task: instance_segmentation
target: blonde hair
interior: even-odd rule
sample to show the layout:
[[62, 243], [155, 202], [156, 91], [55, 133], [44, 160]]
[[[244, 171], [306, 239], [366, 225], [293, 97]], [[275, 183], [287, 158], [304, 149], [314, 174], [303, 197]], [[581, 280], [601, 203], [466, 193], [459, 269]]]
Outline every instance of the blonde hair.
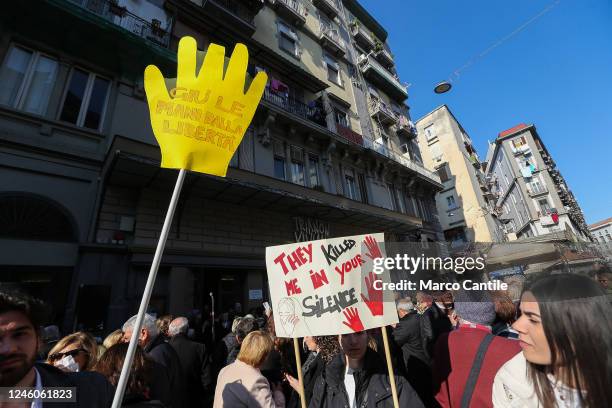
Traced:
[[50, 361], [49, 362], [48, 357], [58, 352], [71, 345], [77, 345], [77, 347], [84, 349], [88, 355], [86, 366], [83, 369], [83, 371], [88, 371], [92, 370], [97, 361], [98, 355], [97, 348], [97, 344], [93, 337], [89, 334], [84, 332], [76, 332], [61, 339], [49, 352], [47, 358], [47, 363], [52, 364], [54, 363]]
[[108, 349], [114, 345], [121, 342], [124, 333], [121, 329], [117, 329], [109, 334], [104, 340], [103, 343], [102, 343], [105, 349]]
[[237, 359], [256, 368], [260, 366], [268, 355], [272, 350], [274, 346], [273, 341], [269, 333], [258, 330], [249, 333], [241, 343], [240, 350]]

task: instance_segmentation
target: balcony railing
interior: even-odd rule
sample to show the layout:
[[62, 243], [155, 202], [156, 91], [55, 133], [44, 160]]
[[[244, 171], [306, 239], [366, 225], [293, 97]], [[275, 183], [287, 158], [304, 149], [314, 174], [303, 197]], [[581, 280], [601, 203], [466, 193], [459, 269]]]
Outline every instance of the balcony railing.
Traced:
[[395, 113], [386, 104], [381, 101], [375, 99], [371, 99], [369, 103], [369, 108], [371, 115], [377, 119], [380, 123], [386, 126], [391, 125], [397, 123], [398, 119]]
[[404, 114], [399, 114], [398, 121], [395, 129], [397, 134], [408, 138], [413, 137], [417, 135], [416, 127], [408, 119]]
[[314, 106], [310, 106], [302, 102], [286, 96], [282, 94], [276, 93], [267, 88], [266, 88], [262, 99], [277, 106], [288, 112], [310, 121], [324, 127], [326, 127], [325, 117], [318, 107]]
[[106, 0], [68, 0], [116, 25], [132, 33], [163, 47], [168, 48], [170, 43], [170, 32], [161, 27], [161, 21], [154, 19], [150, 22], [128, 11], [127, 8], [120, 6], [113, 2]]
[[383, 49], [375, 53], [376, 58], [384, 65], [387, 66], [392, 66], [394, 65], [394, 61], [393, 56], [389, 51], [383, 48]]
[[244, 4], [242, 0], [207, 0], [210, 2], [215, 3], [227, 10], [242, 20], [250, 24], [250, 25], [254, 25], [254, 7], [249, 7]]
[[356, 21], [351, 24], [351, 32], [357, 42], [368, 51], [375, 46], [375, 42], [371, 35], [362, 27]]
[[548, 189], [544, 185], [538, 184], [528, 184], [527, 187], [528, 194], [531, 196], [534, 196], [542, 194], [548, 193]]
[[339, 7], [336, 0], [313, 0], [313, 4], [325, 13], [333, 17], [334, 17], [339, 14]]
[[320, 38], [322, 41], [324, 46], [334, 53], [336, 55], [344, 55], [346, 51], [346, 46], [344, 41], [339, 34], [338, 30], [329, 28], [330, 27], [322, 26], [320, 28]]
[[376, 72], [380, 78], [384, 80], [387, 84], [391, 85], [391, 89], [397, 94], [399, 93], [404, 100], [408, 95], [406, 87], [400, 83], [400, 82], [397, 78], [370, 55], [367, 56], [363, 55], [359, 57], [359, 65], [361, 70], [363, 74], [367, 76], [368, 71], [372, 70]]
[[306, 9], [301, 1], [302, 0], [272, 0], [272, 4], [275, 8], [277, 12], [289, 19], [296, 25], [303, 25], [306, 20]]
[[384, 144], [364, 137], [364, 147], [368, 148], [377, 152], [423, 176], [441, 184], [441, 180], [438, 174], [435, 173], [428, 170], [418, 163], [408, 158], [403, 154], [395, 149]]

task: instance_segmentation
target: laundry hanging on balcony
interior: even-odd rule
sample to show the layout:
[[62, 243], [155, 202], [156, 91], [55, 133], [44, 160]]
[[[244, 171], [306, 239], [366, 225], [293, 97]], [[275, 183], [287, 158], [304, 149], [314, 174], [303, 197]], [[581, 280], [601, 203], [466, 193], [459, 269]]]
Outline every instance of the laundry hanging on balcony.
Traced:
[[532, 169], [529, 167], [522, 167], [521, 169], [521, 173], [522, 177], [527, 178], [533, 177], [532, 176]]
[[289, 88], [286, 84], [279, 80], [274, 78], [270, 80], [270, 88], [274, 93], [279, 94], [280, 94], [287, 97], [289, 92]]

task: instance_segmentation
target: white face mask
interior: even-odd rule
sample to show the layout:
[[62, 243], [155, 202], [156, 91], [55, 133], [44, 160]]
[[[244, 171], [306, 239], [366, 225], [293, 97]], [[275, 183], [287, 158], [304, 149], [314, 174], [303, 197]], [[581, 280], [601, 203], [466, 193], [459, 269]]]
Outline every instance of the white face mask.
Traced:
[[66, 355], [61, 359], [57, 361], [54, 365], [64, 371], [71, 372], [78, 372], [79, 370], [79, 366], [72, 356], [68, 355]]

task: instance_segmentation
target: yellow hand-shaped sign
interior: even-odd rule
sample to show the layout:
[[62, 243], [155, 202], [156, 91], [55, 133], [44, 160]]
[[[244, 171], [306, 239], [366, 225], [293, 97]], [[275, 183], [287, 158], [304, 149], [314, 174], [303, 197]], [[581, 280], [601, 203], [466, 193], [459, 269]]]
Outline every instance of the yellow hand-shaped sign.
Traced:
[[145, 69], [144, 82], [153, 130], [162, 152], [162, 167], [184, 169], [225, 177], [229, 163], [242, 139], [262, 96], [268, 76], [263, 72], [258, 73], [251, 83], [248, 92], [244, 92], [248, 58], [248, 50], [244, 44], [236, 44], [224, 76], [225, 48], [215, 44], [209, 44], [200, 73], [196, 75], [197, 43], [192, 37], [183, 37], [179, 42], [176, 87], [168, 91], [162, 74], [156, 66], [150, 65]]

